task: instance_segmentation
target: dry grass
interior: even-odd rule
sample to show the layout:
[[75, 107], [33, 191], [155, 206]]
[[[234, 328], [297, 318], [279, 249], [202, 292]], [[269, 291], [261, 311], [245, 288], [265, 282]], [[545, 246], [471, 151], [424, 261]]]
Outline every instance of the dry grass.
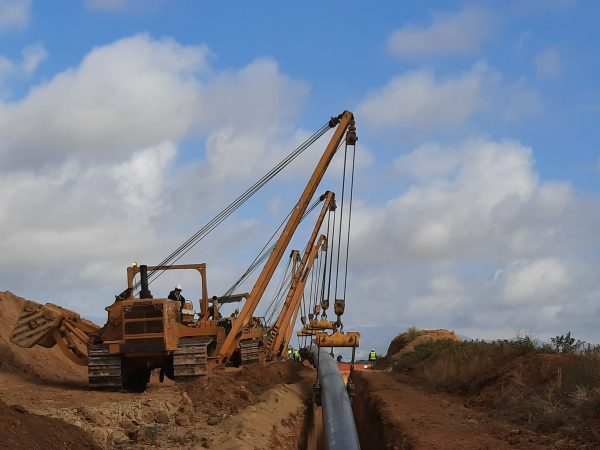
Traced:
[[561, 353], [549, 347], [538, 347], [528, 336], [512, 340], [503, 340], [491, 342], [477, 341], [433, 341], [416, 347], [414, 352], [402, 356], [394, 365], [395, 370], [407, 371], [426, 384], [440, 390], [468, 395], [471, 402], [485, 407], [497, 415], [539, 431], [550, 432], [568, 431], [584, 426], [588, 419], [600, 416], [600, 358], [597, 352]]

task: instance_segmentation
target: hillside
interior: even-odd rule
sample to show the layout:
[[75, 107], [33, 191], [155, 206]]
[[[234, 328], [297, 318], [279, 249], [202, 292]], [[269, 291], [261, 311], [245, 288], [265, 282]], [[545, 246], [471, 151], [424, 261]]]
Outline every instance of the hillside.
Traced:
[[[409, 329], [391, 341], [388, 353], [379, 364], [399, 383], [396, 390], [408, 390], [401, 383], [406, 383], [436, 393], [437, 400], [426, 400], [443, 403], [443, 396], [450, 394], [462, 398], [461, 403], [475, 411], [484, 411], [489, 419], [500, 420], [527, 431], [537, 433], [531, 441], [557, 449], [600, 449], [600, 433], [596, 432], [600, 419], [600, 354], [597, 348], [589, 347], [583, 348], [539, 346], [527, 337], [489, 342], [481, 341], [462, 341], [447, 330], [423, 330]], [[368, 387], [374, 391], [381, 380], [361, 377], [363, 383], [370, 383]], [[520, 439], [527, 433], [520, 431]], [[431, 410], [431, 416], [438, 414]], [[513, 436], [512, 441], [520, 441]]]

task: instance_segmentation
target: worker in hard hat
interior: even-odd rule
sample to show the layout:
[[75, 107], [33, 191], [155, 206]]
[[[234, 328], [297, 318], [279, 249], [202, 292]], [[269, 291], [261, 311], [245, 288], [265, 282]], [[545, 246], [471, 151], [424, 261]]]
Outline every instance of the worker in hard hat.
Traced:
[[180, 309], [180, 314], [185, 304], [185, 299], [183, 295], [181, 295], [182, 289], [182, 288], [181, 284], [177, 284], [174, 289], [169, 294], [168, 299], [178, 301], [180, 301], [181, 304]]
[[295, 349], [294, 348], [293, 356], [294, 354], [294, 359], [298, 361], [300, 361], [300, 355], [299, 350]]
[[288, 359], [292, 359], [293, 355], [293, 349], [290, 347], [289, 346], [287, 351]]
[[375, 367], [375, 363], [377, 359], [377, 355], [374, 349], [371, 349], [370, 353], [369, 354], [369, 358], [368, 358], [372, 369], [376, 368]]

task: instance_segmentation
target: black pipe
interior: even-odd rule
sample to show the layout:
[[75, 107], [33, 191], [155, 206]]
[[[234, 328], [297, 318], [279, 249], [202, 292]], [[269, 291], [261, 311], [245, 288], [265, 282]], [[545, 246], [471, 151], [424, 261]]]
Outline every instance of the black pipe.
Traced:
[[310, 347], [315, 364], [318, 360], [318, 374], [320, 389], [320, 397], [323, 410], [323, 426], [326, 450], [360, 450], [360, 445], [351, 404], [345, 384], [337, 364], [329, 353], [316, 347]]
[[148, 276], [147, 265], [140, 265], [140, 273], [141, 279], [140, 284], [141, 282], [140, 298], [144, 299], [145, 298], [149, 298], [149, 299], [153, 298], [153, 297], [150, 290], [149, 291], [148, 280]]

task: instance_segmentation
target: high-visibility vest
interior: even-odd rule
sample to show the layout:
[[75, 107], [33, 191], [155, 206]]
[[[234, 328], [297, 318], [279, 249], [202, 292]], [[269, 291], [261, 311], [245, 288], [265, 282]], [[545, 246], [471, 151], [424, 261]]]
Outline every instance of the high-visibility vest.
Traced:
[[372, 351], [373, 352], [370, 352], [369, 356], [369, 360], [376, 360], [376, 352]]
[[290, 357], [292, 357], [292, 353], [293, 353], [292, 349], [288, 349], [287, 354], [288, 352], [288, 357], [292, 358]]
[[300, 355], [298, 350], [295, 350], [294, 353], [294, 358], [299, 358]]

